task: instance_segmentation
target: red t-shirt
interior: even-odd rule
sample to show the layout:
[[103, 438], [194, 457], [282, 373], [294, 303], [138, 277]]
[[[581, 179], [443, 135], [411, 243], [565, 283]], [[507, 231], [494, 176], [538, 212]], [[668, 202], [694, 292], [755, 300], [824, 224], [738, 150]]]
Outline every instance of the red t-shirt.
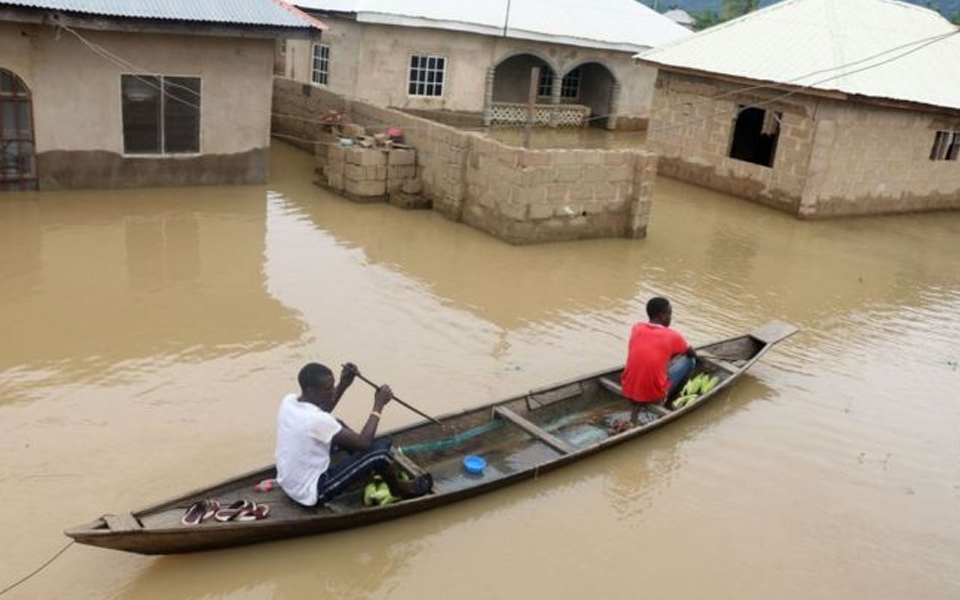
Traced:
[[648, 323], [637, 323], [632, 329], [628, 349], [628, 357], [621, 381], [623, 396], [637, 402], [652, 402], [664, 399], [669, 389], [667, 374], [667, 367], [672, 356], [686, 352], [689, 346], [681, 334], [676, 331], [658, 324]]

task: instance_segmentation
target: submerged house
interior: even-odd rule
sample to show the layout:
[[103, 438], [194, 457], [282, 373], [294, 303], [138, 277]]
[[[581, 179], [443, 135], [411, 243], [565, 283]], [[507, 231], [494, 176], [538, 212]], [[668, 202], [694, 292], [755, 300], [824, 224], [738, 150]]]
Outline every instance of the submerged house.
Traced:
[[260, 183], [266, 181], [272, 90], [272, 69], [277, 38], [318, 39], [323, 23], [278, 0], [166, 0], [162, 2], [83, 0], [0, 0], [0, 190]]
[[960, 30], [934, 11], [894, 0], [787, 0], [636, 57], [641, 66], [659, 69], [648, 135], [650, 147], [661, 154], [659, 173], [760, 202], [806, 218], [960, 208], [960, 77], [955, 76], [960, 60]]
[[637, 69], [631, 57], [637, 52], [691, 35], [688, 30], [634, 0], [593, 0], [579, 3], [547, 2], [540, 0], [495, 0], [480, 2], [452, 2], [448, 0], [296, 0], [297, 6], [321, 18], [331, 27], [320, 42], [290, 41], [282, 45], [277, 74], [324, 87], [337, 94], [437, 117], [457, 118], [463, 124], [519, 123], [525, 120], [533, 67], [541, 68], [536, 87], [538, 125], [594, 125], [620, 129], [642, 129], [646, 124], [656, 74], [655, 69]]

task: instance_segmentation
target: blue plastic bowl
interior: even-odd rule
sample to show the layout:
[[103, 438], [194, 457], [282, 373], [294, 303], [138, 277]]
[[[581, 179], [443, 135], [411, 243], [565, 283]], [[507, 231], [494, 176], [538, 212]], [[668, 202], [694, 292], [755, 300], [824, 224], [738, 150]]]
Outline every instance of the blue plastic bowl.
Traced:
[[464, 467], [467, 472], [473, 474], [479, 474], [483, 472], [486, 466], [486, 462], [482, 457], [475, 455], [468, 455], [463, 460]]

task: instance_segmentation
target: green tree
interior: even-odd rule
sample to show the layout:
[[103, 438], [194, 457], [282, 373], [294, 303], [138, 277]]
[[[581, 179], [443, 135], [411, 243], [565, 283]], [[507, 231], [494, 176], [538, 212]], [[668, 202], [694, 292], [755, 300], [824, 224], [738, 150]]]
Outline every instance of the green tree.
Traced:
[[697, 11], [690, 14], [696, 21], [696, 29], [699, 31], [713, 26], [722, 22], [723, 20], [718, 12], [712, 9], [706, 9], [701, 11]]
[[759, 0], [723, 0], [723, 20], [727, 20], [739, 17], [747, 14], [759, 8]]

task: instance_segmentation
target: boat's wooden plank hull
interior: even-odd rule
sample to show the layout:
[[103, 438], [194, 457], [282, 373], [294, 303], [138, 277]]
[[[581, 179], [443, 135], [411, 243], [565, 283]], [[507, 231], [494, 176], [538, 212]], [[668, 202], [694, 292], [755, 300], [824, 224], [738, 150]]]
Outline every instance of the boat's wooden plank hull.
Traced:
[[[384, 521], [450, 504], [548, 472], [652, 431], [698, 408], [733, 384], [770, 347], [796, 331], [792, 326], [775, 322], [748, 334], [699, 348], [705, 359], [701, 368], [718, 375], [722, 382], [712, 391], [686, 407], [663, 414], [647, 413], [643, 424], [622, 432], [603, 431], [594, 423], [600, 416], [629, 411], [629, 405], [600, 382], [601, 377], [619, 381], [620, 368], [609, 369], [534, 390], [527, 394], [442, 417], [443, 427], [425, 421], [389, 433], [397, 445], [411, 452], [407, 460], [434, 474], [437, 485], [434, 494], [381, 507], [365, 508], [349, 501], [318, 508], [302, 507], [286, 498], [280, 490], [261, 495], [252, 492], [254, 483], [276, 475], [273, 467], [258, 470], [130, 514], [105, 517], [65, 532], [79, 543], [145, 554], [185, 553], [330, 532]], [[216, 496], [226, 503], [242, 496], [271, 504], [271, 516], [263, 521], [219, 523], [211, 520], [196, 526], [181, 526], [179, 519], [185, 509], [197, 499]], [[457, 470], [459, 456], [479, 449], [495, 457], [498, 452], [511, 453], [499, 470], [495, 462], [482, 477], [469, 479]], [[563, 437], [571, 432], [588, 434], [583, 439]], [[453, 439], [450, 448], [443, 445]]]

